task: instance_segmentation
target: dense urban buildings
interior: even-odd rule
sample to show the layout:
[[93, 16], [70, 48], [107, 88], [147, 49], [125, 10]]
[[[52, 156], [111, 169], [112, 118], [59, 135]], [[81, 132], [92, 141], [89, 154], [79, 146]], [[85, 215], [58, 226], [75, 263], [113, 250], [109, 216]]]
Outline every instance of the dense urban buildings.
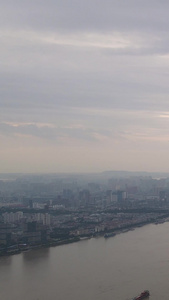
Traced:
[[126, 230], [152, 222], [157, 223], [168, 220], [169, 214], [169, 176], [160, 174], [140, 174], [121, 172], [107, 172], [99, 174], [61, 174], [63, 175], [53, 174], [43, 175], [1, 174], [0, 187], [0, 251], [1, 255], [14, 253], [26, 250], [34, 247], [38, 247], [56, 245], [77, 241], [83, 238], [88, 238], [107, 233], [120, 232]]

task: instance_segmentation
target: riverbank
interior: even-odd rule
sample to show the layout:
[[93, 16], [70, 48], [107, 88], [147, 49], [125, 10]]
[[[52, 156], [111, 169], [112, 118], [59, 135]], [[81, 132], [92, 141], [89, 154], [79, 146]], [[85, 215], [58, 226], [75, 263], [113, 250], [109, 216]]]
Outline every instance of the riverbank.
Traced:
[[80, 237], [76, 237], [72, 238], [65, 240], [54, 241], [54, 240], [48, 242], [44, 244], [32, 245], [27, 245], [24, 249], [19, 247], [19, 245], [14, 245], [10, 247], [0, 250], [0, 256], [7, 256], [16, 254], [20, 254], [20, 253], [32, 250], [37, 249], [45, 248], [58, 246], [66, 244], [74, 243], [80, 241]]
[[92, 238], [105, 236], [109, 235], [110, 238], [116, 235], [130, 231], [132, 231], [139, 227], [142, 227], [148, 224], [160, 224], [165, 222], [169, 220], [160, 220], [157, 222], [152, 221], [137, 223], [139, 224], [130, 224], [129, 226], [125, 226], [120, 228], [115, 228], [111, 230], [106, 230], [103, 232], [97, 232], [93, 234], [85, 236], [80, 236], [72, 237], [68, 239], [59, 240], [55, 240], [53, 239], [44, 244], [30, 245], [25, 245], [25, 247], [24, 247], [20, 245], [13, 245], [9, 247], [1, 249], [0, 252], [0, 256], [7, 256], [17, 254], [19, 254], [23, 252], [32, 250], [37, 249], [52, 247], [69, 244]]

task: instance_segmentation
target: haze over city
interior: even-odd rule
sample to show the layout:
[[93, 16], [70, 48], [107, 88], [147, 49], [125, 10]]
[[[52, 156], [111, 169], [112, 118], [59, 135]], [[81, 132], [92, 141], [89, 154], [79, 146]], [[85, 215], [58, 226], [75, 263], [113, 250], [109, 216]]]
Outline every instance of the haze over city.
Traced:
[[16, 172], [97, 172], [108, 170], [149, 171], [168, 172], [167, 166], [169, 146], [168, 130], [169, 126], [169, 105], [168, 101], [169, 89], [168, 81], [169, 67], [169, 40], [168, 36], [169, 22], [168, 15], [169, 5], [168, 1], [122, 1], [82, 0], [34, 1], [7, 1], [1, 0], [0, 5], [1, 42], [0, 47], [1, 60], [0, 77], [0, 141], [1, 173]]

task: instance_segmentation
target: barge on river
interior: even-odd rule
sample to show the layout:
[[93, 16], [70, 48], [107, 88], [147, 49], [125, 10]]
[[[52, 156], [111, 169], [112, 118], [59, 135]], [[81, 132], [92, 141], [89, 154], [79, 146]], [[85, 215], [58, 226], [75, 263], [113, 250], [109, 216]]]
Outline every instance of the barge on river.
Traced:
[[150, 295], [149, 291], [147, 290], [143, 291], [139, 296], [133, 298], [132, 300], [141, 300], [149, 297]]

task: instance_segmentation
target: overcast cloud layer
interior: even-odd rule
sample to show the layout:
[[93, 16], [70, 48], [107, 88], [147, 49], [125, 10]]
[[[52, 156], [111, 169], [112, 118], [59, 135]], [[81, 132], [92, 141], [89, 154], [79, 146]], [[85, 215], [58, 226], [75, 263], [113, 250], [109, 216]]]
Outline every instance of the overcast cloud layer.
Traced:
[[119, 0], [85, 0], [69, 0], [6, 1], [0, 0], [0, 162], [0, 172], [87, 172], [109, 170], [168, 171], [169, 135], [169, 19], [169, 2], [152, 0], [125, 1]]

